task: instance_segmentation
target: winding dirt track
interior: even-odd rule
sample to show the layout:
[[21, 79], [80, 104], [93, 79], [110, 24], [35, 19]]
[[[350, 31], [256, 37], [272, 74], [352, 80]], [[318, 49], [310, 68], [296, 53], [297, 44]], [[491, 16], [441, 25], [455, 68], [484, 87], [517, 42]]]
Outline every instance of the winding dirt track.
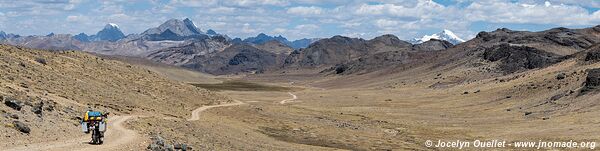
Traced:
[[143, 139], [139, 134], [132, 130], [128, 129], [123, 126], [123, 123], [134, 116], [111, 116], [108, 121], [107, 131], [105, 134], [105, 140], [104, 144], [100, 145], [91, 145], [87, 143], [91, 140], [91, 134], [85, 135], [81, 137], [75, 139], [49, 142], [38, 143], [34, 144], [29, 144], [25, 146], [21, 146], [13, 148], [7, 149], [7, 151], [20, 151], [25, 150], [29, 151], [36, 150], [52, 151], [75, 150], [87, 151], [94, 150], [130, 150], [134, 148], [139, 145], [142, 145]]
[[290, 92], [287, 93], [293, 97], [290, 99], [286, 99], [279, 102], [280, 104], [284, 104], [289, 102], [290, 101], [296, 100], [297, 98], [298, 97]]
[[200, 119], [200, 113], [208, 109], [217, 107], [221, 107], [232, 106], [245, 104], [246, 103], [237, 100], [233, 100], [236, 102], [232, 103], [222, 104], [217, 105], [203, 106], [196, 109], [192, 111], [192, 115], [191, 116], [187, 121], [195, 121]]
[[[33, 144], [28, 144], [24, 146], [18, 146], [13, 148], [1, 149], [0, 150], [11, 151], [21, 151], [25, 150], [30, 151], [35, 151], [39, 150], [48, 151], [54, 151], [75, 150], [79, 151], [112, 150], [134, 150], [138, 149], [144, 145], [144, 138], [139, 134], [133, 130], [128, 129], [123, 126], [124, 122], [137, 116], [127, 115], [129, 116], [111, 116], [108, 121], [107, 131], [105, 134], [104, 144], [100, 145], [92, 145], [88, 144], [91, 138], [91, 134], [84, 135], [78, 138], [67, 140], [37, 143]], [[190, 121], [195, 121], [200, 119], [200, 113], [206, 110], [217, 107], [221, 107], [241, 105], [246, 103], [236, 100], [233, 103], [205, 106], [200, 107], [192, 111], [192, 117], [186, 120]], [[282, 100], [283, 103], [293, 100], [297, 98], [294, 94], [288, 93], [293, 96], [293, 99]]]

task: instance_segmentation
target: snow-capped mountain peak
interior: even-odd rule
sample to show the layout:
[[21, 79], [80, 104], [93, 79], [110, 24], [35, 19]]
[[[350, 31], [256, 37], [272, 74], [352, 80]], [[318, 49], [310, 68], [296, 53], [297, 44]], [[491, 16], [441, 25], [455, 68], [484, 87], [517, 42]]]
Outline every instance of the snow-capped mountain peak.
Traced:
[[108, 23], [107, 26], [110, 26], [114, 28], [119, 28], [119, 26], [117, 24], [113, 23]]
[[113, 42], [121, 39], [125, 37], [125, 36], [119, 28], [117, 24], [112, 23], [108, 23], [104, 28], [95, 35], [93, 36], [91, 40], [94, 41], [113, 41]]
[[450, 39], [454, 39], [461, 42], [462, 42], [466, 41], [456, 35], [451, 31], [446, 29], [445, 29], [443, 30], [441, 35], [443, 36], [445, 35], [449, 37]]
[[459, 37], [451, 31], [446, 29], [445, 28], [442, 32], [430, 35], [424, 35], [424, 36], [420, 38], [416, 38], [410, 41], [412, 43], [418, 44], [421, 43], [428, 41], [431, 39], [434, 39], [445, 40], [453, 44], [456, 44], [461, 43], [466, 41]]

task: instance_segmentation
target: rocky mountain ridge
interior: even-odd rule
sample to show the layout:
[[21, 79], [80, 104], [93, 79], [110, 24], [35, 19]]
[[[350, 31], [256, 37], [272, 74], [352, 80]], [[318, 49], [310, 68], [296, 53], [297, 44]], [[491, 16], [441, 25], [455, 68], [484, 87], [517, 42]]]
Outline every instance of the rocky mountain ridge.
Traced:
[[[2, 33], [2, 43], [54, 50], [79, 50], [108, 55], [119, 55], [140, 57], [163, 63], [186, 67], [196, 70], [217, 74], [260, 73], [267, 71], [304, 69], [317, 69], [321, 72], [336, 71], [336, 73], [349, 74], [414, 63], [428, 57], [423, 55], [444, 56], [448, 58], [437, 58], [432, 60], [447, 60], [469, 58], [464, 56], [468, 52], [478, 54], [482, 60], [487, 60], [489, 65], [493, 64], [497, 71], [508, 73], [542, 67], [557, 62], [559, 58], [585, 50], [598, 42], [598, 26], [590, 28], [578, 29], [556, 28], [538, 32], [515, 31], [504, 28], [489, 32], [480, 32], [474, 39], [455, 45], [451, 41], [441, 40], [448, 37], [455, 41], [460, 39], [450, 31], [446, 30], [437, 35], [441, 39], [431, 38], [417, 44], [404, 41], [393, 35], [382, 35], [369, 40], [339, 36], [321, 39], [302, 39], [296, 41], [303, 41], [303, 45], [310, 44], [304, 48], [293, 48], [294, 44], [282, 36], [270, 36], [262, 33], [245, 39], [231, 39], [212, 30], [202, 31], [188, 18], [182, 20], [174, 19], [169, 20], [157, 27], [149, 29], [140, 34], [132, 34], [116, 41], [104, 40], [99, 41], [82, 34], [74, 36], [59, 34], [50, 34], [46, 36], [21, 36]], [[98, 35], [104, 31], [114, 29], [119, 31], [117, 25], [108, 24]], [[91, 42], [83, 42], [87, 38]]]
[[289, 47], [296, 49], [302, 48], [306, 48], [307, 47], [314, 42], [319, 40], [321, 38], [305, 38], [292, 41], [290, 41], [286, 38], [280, 35], [278, 36], [270, 36], [263, 33], [261, 33], [254, 37], [249, 37], [243, 40], [242, 40], [238, 38], [233, 40], [234, 43], [241, 43], [243, 42], [255, 44], [261, 44], [266, 43], [266, 42], [275, 40], [288, 46]]

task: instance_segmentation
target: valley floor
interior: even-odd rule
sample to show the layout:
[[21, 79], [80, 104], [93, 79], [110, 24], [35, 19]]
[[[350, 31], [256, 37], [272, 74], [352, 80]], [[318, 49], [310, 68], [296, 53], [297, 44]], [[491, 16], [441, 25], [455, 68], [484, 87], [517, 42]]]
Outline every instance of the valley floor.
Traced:
[[[546, 95], [538, 97], [536, 91], [515, 93], [509, 92], [507, 87], [520, 83], [520, 81], [504, 84], [497, 84], [491, 80], [485, 80], [479, 83], [461, 85], [449, 88], [439, 89], [430, 88], [427, 82], [390, 87], [378, 86], [343, 88], [322, 88], [306, 85], [316, 80], [296, 80], [289, 83], [285, 75], [248, 78], [241, 78], [273, 87], [286, 87], [290, 89], [256, 89], [262, 91], [220, 89], [219, 92], [243, 103], [238, 105], [210, 109], [201, 114], [198, 122], [186, 123], [181, 119], [168, 121], [157, 119], [139, 121], [132, 127], [148, 132], [163, 132], [163, 135], [176, 140], [183, 140], [202, 149], [227, 150], [401, 150], [437, 150], [445, 148], [426, 147], [426, 141], [490, 141], [497, 140], [511, 143], [521, 141], [559, 141], [596, 142], [600, 140], [600, 124], [598, 107], [594, 105], [587, 108], [569, 109], [568, 113], [546, 113], [526, 104]], [[164, 131], [159, 127], [171, 127], [171, 131]], [[509, 147], [490, 149], [522, 149]], [[542, 76], [544, 71], [530, 76]], [[161, 124], [149, 126], [144, 122]]]
[[[464, 95], [459, 92], [450, 92], [416, 88], [402, 88], [394, 90], [368, 89], [343, 89], [329, 90], [311, 89], [295, 92], [291, 92], [299, 98], [281, 105], [278, 101], [291, 97], [285, 92], [250, 92], [228, 91], [223, 93], [242, 101], [249, 102], [248, 105], [215, 109], [211, 111], [216, 117], [207, 116], [206, 118], [216, 118], [233, 119], [230, 124], [244, 127], [254, 130], [253, 134], [244, 133], [238, 137], [251, 139], [260, 136], [266, 135], [279, 141], [338, 149], [359, 150], [430, 150], [425, 145], [426, 140], [443, 141], [504, 140], [508, 142], [521, 141], [596, 141], [600, 139], [596, 134], [600, 133], [600, 122], [597, 118], [598, 112], [594, 111], [550, 117], [546, 119], [525, 116], [523, 112], [517, 111], [508, 111], [508, 106], [501, 103], [497, 98], [505, 96], [495, 96], [489, 92], [481, 92], [476, 94]], [[252, 146], [252, 142], [237, 144], [241, 148], [247, 145]]]
[[[487, 141], [498, 140], [510, 143], [520, 141], [557, 141], [598, 142], [600, 138], [600, 111], [595, 100], [597, 95], [592, 95], [582, 101], [569, 104], [588, 103], [577, 107], [563, 107], [535, 105], [538, 98], [546, 99], [550, 94], [545, 94], [547, 90], [531, 89], [519, 89], [522, 83], [540, 84], [539, 79], [553, 79], [555, 69], [551, 68], [526, 74], [527, 78], [519, 78], [502, 83], [492, 78], [471, 83], [463, 83], [443, 88], [432, 88], [433, 78], [422, 77], [418, 80], [397, 78], [378, 83], [367, 80], [358, 80], [346, 83], [364, 86], [337, 86], [329, 84], [327, 77], [321, 79], [309, 78], [296, 78], [292, 75], [265, 75], [250, 77], [215, 77], [200, 75], [180, 69], [157, 70], [150, 67], [144, 67], [156, 72], [172, 72], [179, 73], [175, 79], [183, 79], [200, 87], [205, 87], [233, 99], [219, 104], [184, 107], [188, 113], [185, 117], [165, 114], [147, 114], [124, 121], [126, 115], [114, 117], [124, 128], [114, 132], [136, 132], [137, 134], [120, 145], [111, 143], [124, 138], [107, 134], [107, 148], [99, 149], [122, 150], [144, 150], [150, 143], [150, 136], [161, 135], [171, 144], [183, 143], [192, 146], [194, 150], [447, 150], [448, 148], [426, 147], [426, 141]], [[45, 145], [36, 143], [23, 148], [44, 150], [53, 146], [64, 147], [74, 142], [57, 140], [64, 143]], [[83, 137], [74, 141], [78, 148], [86, 147]], [[563, 100], [579, 100], [571, 96], [565, 96]], [[576, 81], [574, 74], [565, 80]], [[491, 149], [523, 149], [519, 148], [490, 148]], [[465, 148], [471, 150], [480, 150], [477, 148]], [[188, 73], [194, 77], [185, 77]], [[559, 66], [570, 66], [566, 63]], [[228, 81], [221, 84], [217, 81]], [[530, 150], [535, 148], [524, 148]]]

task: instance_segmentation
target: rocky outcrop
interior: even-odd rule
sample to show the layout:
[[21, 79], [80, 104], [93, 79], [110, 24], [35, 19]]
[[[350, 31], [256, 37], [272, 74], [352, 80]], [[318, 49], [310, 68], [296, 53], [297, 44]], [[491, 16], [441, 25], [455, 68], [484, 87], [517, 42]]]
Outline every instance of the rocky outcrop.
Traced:
[[508, 44], [502, 44], [485, 49], [482, 55], [483, 59], [493, 62], [498, 62], [501, 71], [505, 73], [511, 73], [526, 69], [542, 68], [558, 62], [561, 60], [559, 55], [554, 54], [543, 51], [537, 49], [532, 47], [522, 46], [515, 46]]
[[598, 36], [600, 32], [593, 28], [575, 29], [561, 28], [555, 28], [543, 31], [536, 32], [522, 31], [515, 31], [505, 28], [498, 29], [491, 32], [481, 32], [473, 39], [477, 41], [482, 45], [496, 45], [502, 43], [508, 43], [513, 44], [526, 45], [550, 52], [556, 51], [564, 55], [568, 55], [589, 48], [594, 44], [600, 42], [600, 38]]
[[595, 62], [600, 61], [600, 44], [597, 44], [589, 48], [585, 52], [585, 61], [591, 61]]
[[588, 69], [587, 71], [587, 75], [586, 80], [584, 86], [581, 90], [581, 94], [584, 94], [600, 90], [600, 68], [596, 68], [594, 69]]

